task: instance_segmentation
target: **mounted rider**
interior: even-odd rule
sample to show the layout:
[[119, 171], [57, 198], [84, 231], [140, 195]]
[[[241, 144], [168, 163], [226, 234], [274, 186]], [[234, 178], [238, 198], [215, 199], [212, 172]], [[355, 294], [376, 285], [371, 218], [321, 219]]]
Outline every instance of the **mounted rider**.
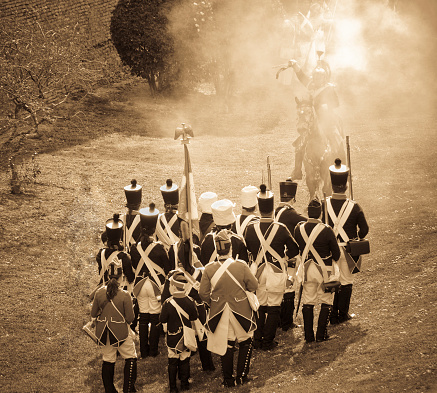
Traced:
[[[319, 60], [317, 65], [312, 72], [311, 76], [306, 75], [299, 66], [296, 60], [289, 60], [287, 68], [292, 67], [296, 74], [299, 80], [308, 90], [316, 119], [320, 128], [328, 139], [331, 147], [337, 146], [342, 143], [343, 135], [336, 132], [336, 128], [341, 131], [341, 125], [339, 119], [335, 114], [335, 110], [339, 105], [339, 100], [335, 89], [335, 85], [329, 82], [331, 74], [329, 64], [323, 60]], [[304, 152], [304, 145], [305, 135], [300, 134], [298, 138], [293, 143], [295, 150], [295, 168], [291, 178], [297, 180], [302, 179], [302, 164]], [[298, 127], [298, 131], [301, 132], [303, 128]]]

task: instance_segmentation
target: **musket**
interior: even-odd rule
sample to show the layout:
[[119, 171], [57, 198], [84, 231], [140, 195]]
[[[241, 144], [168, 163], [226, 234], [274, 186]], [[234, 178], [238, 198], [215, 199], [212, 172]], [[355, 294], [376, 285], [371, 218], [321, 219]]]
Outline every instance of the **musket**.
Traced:
[[349, 183], [350, 195], [350, 199], [353, 200], [353, 194], [352, 179], [351, 164], [350, 155], [350, 151], [349, 136], [346, 136], [347, 157], [347, 165], [349, 169]]
[[271, 174], [271, 170], [270, 159], [268, 155], [267, 158], [267, 180], [268, 184], [267, 185], [269, 190], [273, 189], [272, 188]]
[[301, 284], [300, 283], [298, 298], [298, 304], [297, 304], [295, 317], [297, 318], [298, 313], [301, 301], [303, 289], [303, 280]]
[[328, 225], [329, 225], [328, 222], [329, 222], [328, 218], [327, 205], [327, 201], [326, 192], [324, 192], [323, 195], [324, 195], [324, 199], [323, 203], [324, 211], [325, 224]]

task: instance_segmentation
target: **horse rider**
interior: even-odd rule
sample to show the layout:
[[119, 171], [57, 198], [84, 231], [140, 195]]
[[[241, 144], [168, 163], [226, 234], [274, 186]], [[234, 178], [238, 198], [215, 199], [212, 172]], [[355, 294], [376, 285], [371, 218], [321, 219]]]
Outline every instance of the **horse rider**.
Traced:
[[[336, 137], [335, 127], [339, 128], [339, 119], [335, 114], [335, 110], [339, 105], [339, 101], [334, 84], [329, 83], [331, 72], [328, 63], [323, 60], [319, 60], [317, 65], [312, 72], [311, 76], [306, 75], [297, 64], [297, 60], [289, 60], [287, 68], [292, 67], [301, 83], [307, 88], [311, 98], [318, 124], [328, 139], [331, 147], [337, 146], [343, 142]], [[295, 150], [295, 167], [291, 178], [298, 180], [302, 180], [302, 164], [304, 152], [304, 136], [300, 135], [293, 143]]]
[[333, 195], [326, 200], [328, 220], [330, 226], [332, 226], [338, 240], [341, 251], [341, 257], [339, 261], [341, 287], [336, 292], [334, 299], [333, 309], [330, 319], [331, 324], [335, 324], [345, 322], [353, 317], [349, 314], [349, 308], [354, 278], [354, 274], [360, 271], [362, 256], [351, 256], [348, 249], [348, 240], [363, 239], [368, 233], [369, 227], [362, 209], [360, 205], [346, 196], [348, 176], [350, 171], [348, 167], [342, 164], [340, 159], [336, 159], [334, 165], [329, 166]]
[[[307, 221], [307, 217], [300, 214], [294, 209], [293, 204], [296, 200], [297, 183], [288, 178], [283, 182], [279, 182], [280, 192], [280, 202], [274, 213], [275, 221], [282, 223], [287, 226], [288, 229], [293, 236], [294, 233], [294, 229], [299, 222]], [[295, 294], [295, 286], [291, 285], [285, 289], [284, 296], [281, 305], [281, 322], [280, 324], [283, 331], [286, 331], [296, 326], [293, 321]], [[291, 267], [287, 267], [287, 272], [289, 276], [294, 277], [295, 273], [295, 268]]]

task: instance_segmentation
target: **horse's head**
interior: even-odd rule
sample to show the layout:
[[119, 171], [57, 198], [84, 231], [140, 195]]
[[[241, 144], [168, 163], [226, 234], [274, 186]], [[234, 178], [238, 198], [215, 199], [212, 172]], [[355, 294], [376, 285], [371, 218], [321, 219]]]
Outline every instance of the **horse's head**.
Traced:
[[305, 99], [299, 100], [299, 98], [295, 97], [297, 114], [297, 130], [300, 132], [304, 130], [310, 130], [314, 122], [314, 111], [312, 101], [309, 99]]

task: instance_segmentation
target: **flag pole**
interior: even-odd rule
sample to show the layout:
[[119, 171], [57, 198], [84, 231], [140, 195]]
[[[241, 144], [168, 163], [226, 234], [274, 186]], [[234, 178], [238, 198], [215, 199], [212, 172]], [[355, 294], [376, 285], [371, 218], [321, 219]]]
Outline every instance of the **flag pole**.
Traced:
[[187, 207], [188, 220], [189, 230], [189, 235], [190, 251], [189, 257], [191, 265], [193, 265], [193, 242], [192, 229], [191, 194], [191, 189], [189, 167], [189, 155], [188, 146], [187, 146], [190, 142], [188, 135], [187, 135], [185, 123], [182, 123], [182, 134], [181, 143], [184, 147], [185, 171], [186, 185]]

